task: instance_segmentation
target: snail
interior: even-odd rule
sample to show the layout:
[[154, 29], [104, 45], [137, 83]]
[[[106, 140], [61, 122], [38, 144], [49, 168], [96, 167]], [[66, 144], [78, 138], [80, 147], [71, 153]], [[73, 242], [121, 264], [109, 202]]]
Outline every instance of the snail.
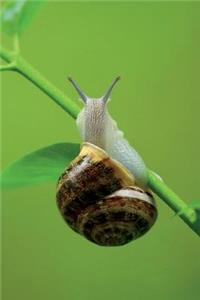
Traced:
[[57, 191], [57, 205], [63, 217], [71, 228], [94, 243], [103, 246], [120, 246], [138, 238], [147, 232], [153, 225], [157, 217], [157, 211], [155, 202], [152, 194], [147, 185], [147, 174], [146, 167], [142, 159], [139, 155], [129, 144], [127, 140], [123, 137], [123, 133], [117, 127], [116, 123], [109, 114], [107, 108], [107, 103], [112, 90], [119, 78], [117, 77], [103, 96], [97, 99], [92, 99], [82, 92], [78, 85], [70, 78], [69, 79], [79, 94], [85, 106], [79, 114], [76, 122], [83, 140], [79, 154], [65, 170], [58, 180]]

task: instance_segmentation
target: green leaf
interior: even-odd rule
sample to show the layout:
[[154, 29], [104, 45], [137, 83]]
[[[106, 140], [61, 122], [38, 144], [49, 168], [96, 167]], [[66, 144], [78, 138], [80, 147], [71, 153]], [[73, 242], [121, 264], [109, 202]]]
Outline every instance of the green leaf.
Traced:
[[198, 200], [194, 201], [191, 201], [193, 202], [189, 204], [189, 207], [195, 209], [196, 210], [200, 210], [200, 201]]
[[80, 150], [80, 145], [71, 143], [59, 143], [38, 150], [29, 154], [14, 162], [6, 168], [3, 172], [1, 176], [1, 183], [2, 187], [17, 187], [29, 185], [34, 185], [45, 182], [50, 181], [54, 181], [56, 182], [64, 170], [77, 155]]
[[4, 32], [10, 35], [21, 34], [26, 28], [32, 20], [34, 16], [44, 3], [46, 1], [42, 0], [41, 1], [35, 0], [36, 1], [25, 0], [13, 0], [10, 1], [6, 0], [2, 5], [0, 13], [0, 21], [2, 25], [2, 28]]

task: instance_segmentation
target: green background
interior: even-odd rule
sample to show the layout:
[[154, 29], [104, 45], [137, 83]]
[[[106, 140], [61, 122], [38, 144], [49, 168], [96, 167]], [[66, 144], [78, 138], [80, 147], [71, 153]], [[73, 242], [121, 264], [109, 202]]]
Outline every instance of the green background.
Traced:
[[[158, 172], [173, 189], [188, 202], [199, 199], [199, 164], [200, 143], [199, 138], [200, 54], [200, 3], [150, 2], [83, 3], [53, 2], [46, 6], [21, 38], [22, 54], [49, 79], [80, 105], [76, 93], [66, 78], [70, 74], [90, 96], [99, 97], [117, 74], [123, 78], [113, 92], [109, 109], [130, 142], [140, 153], [149, 167]], [[47, 184], [36, 187], [4, 191], [2, 221], [3, 242], [2, 246], [3, 258], [3, 300], [20, 299], [68, 299], [72, 300], [109, 299], [175, 299], [180, 300], [199, 299], [200, 258], [199, 238], [158, 198], [159, 218], [150, 232], [142, 238], [123, 247], [107, 248], [96, 246], [75, 233], [66, 226], [57, 209], [55, 199], [55, 184]], [[2, 143], [3, 167], [13, 160], [36, 149], [58, 142], [81, 142], [74, 120], [70, 117], [33, 85], [18, 74], [5, 72], [2, 77]], [[6, 40], [7, 46], [11, 42]]]

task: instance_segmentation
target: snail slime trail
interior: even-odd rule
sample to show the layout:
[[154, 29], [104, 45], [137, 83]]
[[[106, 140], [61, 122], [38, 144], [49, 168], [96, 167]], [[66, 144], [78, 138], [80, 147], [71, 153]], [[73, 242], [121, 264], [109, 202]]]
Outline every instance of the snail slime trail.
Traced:
[[59, 178], [57, 189], [57, 205], [63, 217], [71, 228], [91, 241], [99, 245], [106, 246], [116, 246], [123, 245], [144, 235], [152, 226], [155, 222], [157, 217], [157, 209], [151, 192], [146, 186], [146, 168], [144, 162], [138, 154], [123, 137], [123, 133], [117, 128], [117, 124], [108, 113], [106, 105], [111, 92], [119, 77], [117, 77], [103, 96], [97, 99], [93, 99], [88, 97], [71, 78], [69, 79], [79, 94], [85, 106], [77, 118], [77, 124], [83, 141], [79, 155], [74, 160]]

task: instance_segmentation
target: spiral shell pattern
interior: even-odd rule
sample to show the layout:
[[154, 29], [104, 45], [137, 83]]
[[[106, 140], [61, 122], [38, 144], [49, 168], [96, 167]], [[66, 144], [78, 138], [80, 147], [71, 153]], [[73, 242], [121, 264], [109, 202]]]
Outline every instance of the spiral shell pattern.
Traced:
[[116, 161], [111, 159], [104, 150], [90, 143], [83, 143], [80, 154], [64, 172], [59, 179], [57, 190], [57, 204], [62, 215], [71, 228], [96, 244], [104, 246], [114, 246], [123, 245], [141, 236], [149, 230], [156, 220], [157, 212], [153, 197], [150, 192], [144, 191], [140, 188], [136, 186], [135, 179], [129, 171]]

